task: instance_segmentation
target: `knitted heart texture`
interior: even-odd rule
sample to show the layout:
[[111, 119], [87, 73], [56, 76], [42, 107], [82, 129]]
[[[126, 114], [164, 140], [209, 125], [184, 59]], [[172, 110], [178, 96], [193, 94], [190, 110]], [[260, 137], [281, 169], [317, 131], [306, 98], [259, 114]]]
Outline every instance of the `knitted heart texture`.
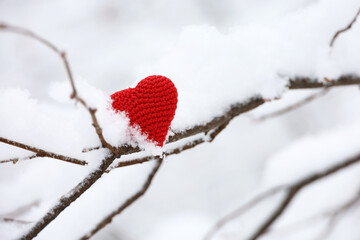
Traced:
[[130, 124], [134, 127], [139, 127], [141, 133], [147, 135], [148, 139], [153, 142], [158, 146], [162, 147], [166, 138], [172, 120], [173, 120], [177, 106], [178, 98], [177, 89], [171, 80], [163, 76], [157, 75], [153, 75], [145, 78], [139, 82], [135, 88], [130, 88], [116, 92], [111, 95], [113, 109], [117, 112], [125, 112], [130, 120]]

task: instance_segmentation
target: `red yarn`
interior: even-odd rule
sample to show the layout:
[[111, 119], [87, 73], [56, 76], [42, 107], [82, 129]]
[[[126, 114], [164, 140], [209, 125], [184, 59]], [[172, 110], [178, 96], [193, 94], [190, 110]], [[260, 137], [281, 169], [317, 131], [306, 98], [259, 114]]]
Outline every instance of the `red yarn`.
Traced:
[[129, 88], [115, 93], [111, 95], [112, 101], [113, 99], [112, 106], [116, 111], [125, 111], [130, 119], [130, 124], [140, 126], [142, 134], [148, 134], [148, 139], [155, 142], [159, 146], [163, 146], [166, 136], [172, 120], [173, 120], [177, 106], [177, 98], [178, 96], [176, 87], [171, 80], [163, 76], [153, 75], [154, 76], [149, 76], [139, 82], [135, 88]]

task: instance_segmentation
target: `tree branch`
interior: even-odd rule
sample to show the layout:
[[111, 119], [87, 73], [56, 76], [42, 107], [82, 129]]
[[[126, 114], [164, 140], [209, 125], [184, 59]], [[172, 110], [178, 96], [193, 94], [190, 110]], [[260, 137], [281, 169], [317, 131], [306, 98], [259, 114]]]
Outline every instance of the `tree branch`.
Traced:
[[355, 75], [353, 75], [347, 74], [349, 75], [343, 75], [336, 79], [332, 79], [324, 78], [324, 81], [321, 82], [316, 79], [307, 77], [296, 77], [292, 79], [290, 79], [288, 87], [290, 89], [305, 89], [316, 88], [320, 88], [329, 87], [327, 88], [342, 86], [355, 85], [359, 85], [360, 83], [360, 77]]
[[261, 236], [267, 233], [270, 228], [282, 215], [294, 198], [302, 189], [315, 182], [319, 180], [327, 177], [338, 172], [356, 164], [360, 162], [360, 154], [355, 156], [333, 165], [322, 171], [317, 172], [309, 175], [291, 184], [283, 185], [272, 188], [260, 194], [251, 200], [247, 203], [241, 206], [237, 209], [233, 211], [221, 219], [215, 224], [205, 236], [204, 240], [210, 240], [220, 229], [233, 220], [238, 217], [242, 214], [262, 201], [276, 194], [281, 191], [285, 191], [285, 196], [279, 204], [268, 217], [259, 227], [247, 240], [256, 240]]
[[[212, 142], [221, 131], [225, 129], [229, 122], [225, 122], [224, 124], [211, 131], [208, 135], [210, 137], [206, 140], [203, 139], [205, 138], [199, 138], [195, 140], [186, 143], [179, 147], [172, 149], [169, 150], [163, 153], [164, 156], [168, 156], [172, 155], [179, 154], [184, 151], [191, 149], [203, 143], [208, 142]], [[131, 160], [118, 162], [115, 166], [109, 168], [106, 172], [107, 173], [116, 168], [119, 168], [143, 163], [155, 160], [158, 160], [162, 157], [158, 156], [154, 156], [150, 155], [152, 156], [148, 156]]]
[[360, 191], [358, 191], [356, 195], [342, 205], [330, 214], [330, 216], [327, 227], [322, 232], [316, 239], [321, 240], [321, 239], [325, 239], [329, 236], [331, 235], [341, 217], [345, 214], [353, 207], [358, 203], [360, 202]]
[[5, 222], [9, 222], [21, 224], [30, 224], [33, 222], [28, 221], [20, 220], [12, 218], [0, 218], [0, 221]]
[[37, 236], [37, 234], [41, 231], [52, 221], [67, 207], [79, 197], [95, 183], [102, 175], [105, 171], [116, 158], [120, 156], [117, 155], [110, 155], [109, 157], [105, 158], [102, 162], [99, 167], [94, 170], [89, 174], [76, 186], [68, 193], [62, 196], [54, 206], [39, 220], [37, 222], [30, 230], [21, 237], [22, 240], [29, 240]]
[[284, 190], [285, 186], [277, 186], [279, 187], [272, 188], [256, 196], [252, 199], [234, 211], [233, 211], [219, 220], [208, 232], [204, 238], [204, 240], [209, 240], [225, 225], [231, 221], [235, 219], [249, 210], [264, 200], [274, 195], [283, 190]]
[[[133, 160], [123, 161], [118, 162], [115, 166], [111, 167], [106, 171], [107, 173], [116, 168], [118, 168], [130, 166], [147, 162], [155, 160], [158, 160], [162, 157], [158, 156], [151, 156], [153, 155], [134, 159]], [[181, 146], [167, 151], [163, 153], [164, 156], [168, 156], [181, 153], [182, 152], [189, 149], [193, 148], [202, 143], [207, 142], [202, 138], [200, 138], [193, 141], [187, 143]]]
[[30, 211], [33, 207], [38, 206], [39, 206], [40, 202], [39, 200], [36, 200], [23, 206], [21, 206], [16, 209], [1, 215], [2, 216], [10, 218], [17, 218], [22, 215]]
[[33, 155], [25, 157], [19, 158], [14, 158], [3, 160], [0, 161], [0, 165], [2, 163], [6, 163], [13, 162], [11, 163], [15, 164], [19, 161], [30, 160], [38, 157], [36, 156], [38, 155], [34, 154]]
[[[68, 61], [65, 52], [60, 51], [57, 47], [48, 41], [28, 30], [18, 27], [9, 25], [4, 23], [0, 25], [0, 30], [4, 30], [9, 31], [30, 37], [44, 44], [60, 56], [65, 66], [68, 77], [73, 91], [71, 97], [82, 104], [88, 111], [90, 115], [97, 135], [103, 147], [109, 148], [112, 154], [103, 160], [100, 166], [92, 172], [69, 193], [63, 196], [53, 208], [48, 211], [42, 219], [40, 219], [30, 231], [23, 236], [22, 239], [30, 239], [34, 237], [63, 211], [68, 206], [86, 191], [94, 183], [98, 180], [114, 160], [122, 155], [129, 154], [141, 151], [141, 149], [128, 146], [118, 147], [116, 148], [112, 146], [104, 139], [101, 128], [95, 115], [96, 109], [90, 108], [82, 98], [78, 96]], [[246, 102], [233, 104], [229, 108], [223, 115], [216, 117], [207, 123], [201, 125], [197, 125], [189, 129], [175, 133], [175, 135], [169, 138], [168, 143], [174, 142], [200, 133], [205, 133], [212, 132], [215, 136], [235, 117], [241, 114], [249, 111], [259, 106], [266, 101], [260, 96], [255, 96]], [[339, 77], [338, 81], [333, 81], [329, 83], [324, 83], [312, 82], [313, 79], [305, 78], [298, 78], [293, 81], [290, 80], [289, 87], [291, 89], [323, 87], [329, 87], [356, 84], [360, 84], [360, 78], [356, 76], [348, 76]]]
[[72, 88], [72, 93], [70, 96], [71, 99], [74, 99], [82, 104], [84, 108], [86, 108], [90, 115], [92, 120], [92, 124], [95, 129], [97, 135], [103, 147], [107, 148], [115, 155], [117, 155], [117, 149], [107, 142], [102, 134], [102, 130], [99, 124], [95, 114], [97, 110], [88, 106], [84, 99], [79, 96], [75, 85], [72, 72], [65, 52], [60, 50], [54, 44], [42, 37], [27, 29], [22, 28], [17, 26], [10, 25], [5, 23], [0, 23], [0, 30], [7, 31], [15, 33], [26, 36], [38, 41], [46, 46], [59, 55], [62, 60], [66, 70], [66, 72]]
[[140, 190], [134, 194], [134, 195], [129, 198], [114, 211], [108, 215], [96, 225], [97, 226], [88, 233], [88, 234], [84, 235], [81, 239], [82, 240], [90, 239], [93, 236], [100, 230], [113, 221], [112, 220], [112, 219], [134, 203], [137, 200], [146, 193], [151, 184], [153, 179], [158, 171], [164, 159], [160, 158], [159, 158], [156, 163], [156, 164], [149, 175], [148, 176], [146, 181]]
[[301, 107], [311, 102], [316, 99], [325, 95], [329, 92], [330, 89], [327, 87], [316, 93], [314, 93], [299, 101], [282, 109], [278, 110], [268, 114], [266, 114], [256, 119], [254, 120], [259, 122], [267, 120], [271, 118], [277, 117], [296, 109]]
[[[54, 153], [38, 148], [27, 145], [24, 144], [19, 142], [0, 137], [0, 142], [14, 146], [20, 148], [36, 153], [36, 154], [29, 157], [26, 159], [31, 159], [37, 157], [47, 157], [60, 160], [67, 162], [76, 164], [81, 165], [85, 165], [88, 163], [85, 161], [79, 160], [74, 158]], [[7, 161], [13, 161], [11, 162], [15, 163], [20, 159], [16, 158], [18, 159], [11, 159]]]
[[[175, 132], [174, 136], [170, 136], [167, 143], [171, 143], [200, 133], [206, 133], [211, 131], [216, 128], [219, 132], [214, 131], [212, 134], [214, 134], [211, 141], [229, 124], [232, 119], [241, 114], [250, 111], [266, 102], [263, 98], [259, 97], [254, 97], [243, 103], [239, 103], [231, 105], [227, 111], [223, 115], [216, 117], [207, 123], [202, 125], [197, 125], [189, 129], [182, 131]], [[322, 93], [319, 93], [319, 95], [327, 93], [331, 87], [335, 87], [353, 85], [360, 85], [360, 77], [351, 75], [344, 75], [335, 80], [330, 80], [326, 78], [326, 82], [320, 82], [315, 79], [308, 78], [304, 77], [299, 77], [289, 80], [289, 89], [304, 89], [321, 88], [325, 88]], [[148, 156], [148, 157], [136, 159], [128, 161], [117, 163], [119, 165], [110, 169], [128, 166], [136, 164], [140, 164], [149, 161], [153, 159], [157, 159], [156, 157]], [[138, 153], [142, 149], [138, 149], [133, 151]], [[311, 96], [308, 98], [315, 98], [319, 96]], [[206, 141], [201, 142], [195, 145], [198, 145]], [[187, 151], [187, 147], [183, 149]], [[313, 99], [307, 100], [305, 101], [310, 101]], [[168, 156], [170, 154], [164, 153]], [[98, 149], [97, 147], [92, 149]]]
[[350, 23], [344, 28], [336, 32], [331, 40], [329, 45], [331, 46], [329, 47], [333, 47], [335, 41], [339, 35], [345, 32], [350, 29], [351, 29], [352, 25], [356, 22], [357, 18], [360, 14], [360, 7], [358, 11]]
[[[89, 233], [82, 237], [81, 240], [85, 240], [90, 238], [107, 225], [111, 223], [113, 218], [120, 213], [125, 209], [131, 205], [146, 192], [150, 185], [162, 162], [164, 157], [169, 155], [178, 154], [185, 150], [193, 148], [198, 145], [206, 141], [202, 138], [193, 141], [189, 143], [187, 143], [180, 147], [176, 148], [164, 153], [161, 157], [159, 156], [150, 156], [126, 162], [121, 162], [115, 167], [124, 166], [129, 166], [135, 164], [141, 163], [156, 159], [157, 163], [143, 186], [137, 193], [130, 198], [123, 204], [97, 224], [95, 228]], [[208, 142], [212, 142], [215, 138], [221, 131], [225, 129], [229, 122], [225, 122], [225, 123], [214, 130], [210, 134]]]
[[333, 165], [323, 171], [312, 174], [288, 186], [286, 191], [286, 195], [282, 201], [274, 211], [254, 233], [248, 240], [255, 240], [267, 232], [268, 229], [274, 224], [287, 208], [294, 198], [302, 189], [306, 187], [310, 184], [314, 182], [329, 176], [339, 171], [349, 167], [355, 164], [360, 162], [360, 154], [357, 155], [342, 162]]
[[324, 239], [327, 237], [323, 235], [324, 231], [328, 237], [328, 231], [332, 231], [334, 226], [332, 222], [335, 221], [332, 219], [336, 218], [335, 224], [337, 223], [341, 215], [347, 212], [357, 204], [360, 200], [360, 190], [355, 195], [337, 207], [318, 213], [314, 214], [314, 215], [309, 217], [287, 225], [275, 230], [268, 233], [272, 238], [282, 235], [294, 233], [294, 230], [298, 229], [302, 229], [306, 226], [311, 225], [314, 221], [318, 221], [326, 218], [329, 223], [328, 225], [317, 239]]

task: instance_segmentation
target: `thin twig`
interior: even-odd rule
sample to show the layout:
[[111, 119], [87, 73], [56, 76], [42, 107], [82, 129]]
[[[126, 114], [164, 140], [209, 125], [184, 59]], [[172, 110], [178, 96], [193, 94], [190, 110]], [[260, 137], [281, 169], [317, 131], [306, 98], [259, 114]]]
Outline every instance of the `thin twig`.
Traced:
[[66, 72], [72, 88], [72, 92], [70, 96], [71, 99], [75, 99], [76, 101], [81, 103], [88, 111], [91, 117], [93, 125], [100, 141], [103, 147], [107, 148], [115, 155], [117, 155], [117, 149], [107, 142], [104, 137], [102, 133], [102, 129], [99, 124], [95, 114], [97, 110], [92, 108], [87, 105], [84, 99], [79, 96], [75, 85], [72, 72], [65, 52], [60, 50], [54, 44], [42, 37], [27, 29], [18, 26], [14, 26], [9, 24], [4, 23], [0, 23], [0, 30], [3, 30], [23, 35], [31, 38], [40, 42], [52, 50], [59, 55], [62, 60], [66, 70]]
[[33, 154], [33, 155], [25, 157], [18, 158], [14, 158], [3, 160], [0, 161], [0, 163], [6, 163], [13, 162], [11, 163], [15, 164], [20, 161], [29, 160], [36, 158], [37, 158], [37, 154]]
[[271, 118], [277, 117], [296, 109], [301, 107], [307, 104], [320, 97], [324, 96], [329, 92], [330, 88], [325, 88], [320, 91], [312, 94], [301, 100], [282, 109], [278, 110], [268, 114], [266, 114], [254, 120], [260, 122], [267, 120]]
[[[81, 165], [85, 165], [88, 163], [85, 161], [66, 156], [58, 154], [28, 145], [12, 140], [7, 139], [2, 137], [0, 137], [0, 142], [14, 146], [20, 148], [36, 153], [36, 155], [31, 156], [27, 159], [29, 159], [37, 157], [47, 157], [60, 160], [67, 162], [76, 164]], [[16, 161], [19, 159], [15, 160], [17, 159], [13, 160]]]
[[81, 239], [82, 240], [90, 239], [93, 236], [100, 230], [110, 223], [111, 223], [113, 218], [117, 215], [119, 214], [131, 205], [136, 201], [142, 196], [144, 195], [150, 186], [164, 159], [160, 158], [159, 158], [156, 163], [150, 174], [148, 176], [146, 181], [143, 185], [141, 189], [132, 196], [129, 198], [114, 211], [107, 216], [96, 225], [94, 229], [91, 230], [88, 234], [84, 235]]
[[267, 232], [270, 227], [275, 223], [287, 208], [294, 198], [302, 189], [306, 187], [310, 184], [314, 182], [329, 176], [339, 171], [349, 167], [359, 162], [360, 162], [360, 154], [339, 163], [333, 165], [327, 168], [326, 170], [312, 174], [298, 181], [293, 184], [291, 184], [287, 187], [286, 194], [284, 198], [280, 203], [277, 208], [275, 208], [273, 212], [255, 232], [251, 236], [248, 240], [255, 240]]
[[333, 47], [335, 41], [339, 35], [345, 32], [350, 29], [351, 29], [351, 28], [356, 21], [358, 16], [360, 15], [360, 7], [358, 11], [350, 23], [344, 28], [337, 31], [334, 35], [330, 42], [330, 47]]
[[[360, 190], [356, 195], [351, 198], [343, 203], [339, 206], [319, 213], [314, 214], [314, 215], [293, 223], [282, 226], [280, 228], [267, 233], [269, 236], [270, 234], [272, 238], [285, 235], [296, 234], [295, 230], [304, 228], [307, 226], [311, 225], [315, 221], [325, 220], [328, 219], [329, 223], [331, 222], [333, 218], [337, 218], [342, 214], [347, 212], [348, 211], [357, 204], [360, 200]], [[333, 230], [327, 229], [327, 228], [332, 227], [334, 226], [329, 224], [326, 229], [323, 230]], [[317, 240], [324, 239], [323, 237], [322, 237]]]
[[39, 206], [40, 202], [39, 200], [35, 200], [35, 201], [29, 203], [25, 205], [21, 206], [16, 209], [6, 213], [5, 213], [0, 216], [5, 216], [11, 218], [17, 218], [22, 215], [30, 211], [33, 207], [38, 206]]
[[[158, 156], [147, 156], [145, 157], [139, 158], [126, 161], [122, 161], [118, 162], [115, 166], [111, 167], [106, 171], [107, 173], [116, 168], [118, 168], [130, 166], [147, 162], [155, 160], [158, 160], [162, 157]], [[166, 156], [175, 155], [173, 154], [178, 154], [184, 151], [195, 147], [200, 144], [205, 142], [206, 141], [202, 139], [204, 138], [201, 138], [197, 139], [188, 143], [187, 143], [180, 147], [172, 149], [163, 153]]]
[[[163, 153], [164, 156], [168, 156], [172, 155], [179, 154], [184, 151], [191, 149], [203, 143], [208, 142], [212, 142], [221, 131], [225, 129], [229, 122], [227, 122], [217, 128], [209, 134], [209, 138], [206, 142], [203, 138], [199, 138], [190, 142], [186, 143], [185, 144], [181, 146], [167, 151]], [[160, 156], [147, 156], [145, 157], [139, 158], [126, 161], [123, 161], [118, 163], [114, 166], [109, 168], [106, 172], [107, 173], [116, 168], [126, 167], [129, 166], [137, 164], [141, 164], [147, 162], [160, 159]]]
[[301, 190], [314, 182], [327, 177], [360, 162], [360, 153], [358, 155], [335, 164], [322, 171], [311, 174], [291, 184], [284, 185], [275, 187], [266, 191], [266, 192], [260, 194], [256, 197], [238, 208], [219, 220], [210, 230], [205, 236], [204, 240], [209, 240], [222, 228], [227, 224], [232, 221], [239, 216], [262, 201], [268, 198], [281, 191], [285, 191], [285, 196], [279, 204], [270, 215], [248, 239], [249, 240], [255, 240], [266, 233], [267, 233], [270, 228], [278, 219], [282, 215], [294, 198]]
[[346, 202], [341, 206], [331, 213], [327, 226], [320, 234], [316, 239], [318, 240], [327, 239], [331, 234], [334, 230], [341, 217], [349, 211], [358, 203], [360, 202], [360, 191], [358, 191], [356, 195]]
[[0, 221], [4, 222], [8, 222], [22, 224], [30, 224], [33, 222], [28, 221], [20, 220], [12, 218], [0, 218]]
[[97, 147], [83, 148], [82, 153], [84, 153], [91, 152], [92, 151], [101, 149], [101, 147], [99, 146]]
[[283, 190], [284, 190], [285, 186], [277, 186], [279, 187], [272, 188], [256, 196], [252, 199], [237, 209], [228, 214], [222, 218], [209, 230], [204, 238], [204, 240], [210, 240], [223, 226], [242, 215], [249, 210], [264, 200], [278, 193]]

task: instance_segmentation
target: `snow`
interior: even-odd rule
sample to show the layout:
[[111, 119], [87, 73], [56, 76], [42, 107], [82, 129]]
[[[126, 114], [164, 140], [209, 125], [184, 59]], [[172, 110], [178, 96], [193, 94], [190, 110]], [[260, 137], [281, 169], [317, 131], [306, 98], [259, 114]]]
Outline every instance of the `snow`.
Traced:
[[[233, 103], [244, 102], [255, 95], [270, 99], [281, 98], [236, 119], [211, 143], [205, 143], [180, 155], [167, 158], [146, 195], [99, 233], [93, 239], [176, 239], [199, 239], [216, 220], [236, 207], [250, 195], [279, 184], [290, 182], [358, 153], [360, 127], [359, 90], [355, 87], [331, 90], [329, 94], [310, 104], [283, 116], [260, 123], [251, 120], [301, 99], [313, 91], [288, 91], [286, 87], [288, 79], [295, 76], [332, 79], [344, 74], [360, 74], [360, 23], [355, 23], [352, 29], [340, 35], [331, 50], [329, 43], [334, 33], [347, 25], [360, 6], [358, 0], [314, 0], [200, 1], [133, 1], [59, 1], [47, 2], [42, 0], [26, 3], [6, 0], [0, 2], [0, 20], [26, 27], [44, 36], [66, 51], [73, 71], [78, 92], [96, 112], [106, 140], [113, 145], [128, 144], [145, 148], [147, 152], [136, 155], [160, 154], [162, 149], [155, 147], [134, 129], [130, 128], [128, 119], [123, 115], [114, 113], [109, 105], [110, 94], [134, 85], [148, 75], [159, 74], [169, 77], [176, 85], [179, 95], [178, 108], [170, 129], [175, 132], [206, 122], [223, 113]], [[51, 51], [40, 44], [21, 36], [0, 32], [0, 136], [60, 154], [88, 161], [88, 166], [79, 166], [48, 158], [35, 159], [0, 165], [0, 203], [0, 216], [38, 199], [41, 203], [18, 218], [35, 222], [62, 196], [98, 165], [109, 152], [104, 149], [83, 153], [82, 149], [100, 145], [88, 112], [69, 98], [71, 91], [61, 60]], [[104, 176], [87, 192], [68, 208], [39, 235], [38, 239], [75, 239], [86, 232], [103, 217], [114, 209], [141, 186], [154, 163], [148, 163], [111, 171]], [[357, 192], [358, 166], [315, 185], [303, 192], [276, 226], [276, 229], [313, 214], [340, 204]], [[263, 206], [226, 228], [218, 237], [233, 238], [247, 235], [259, 222], [259, 214], [270, 211], [278, 199], [271, 199]], [[355, 211], [345, 217], [343, 222], [331, 237], [352, 239], [360, 234], [354, 228], [358, 216]], [[0, 222], [0, 239], [10, 239], [19, 235], [27, 226]], [[27, 151], [0, 143], [0, 159], [30, 156]], [[324, 224], [320, 221], [303, 234], [315, 235]], [[277, 239], [276, 231], [263, 239]], [[292, 239], [303, 239], [300, 235], [292, 234]], [[163, 150], [179, 146], [176, 142]], [[131, 157], [127, 156], [115, 161], [125, 161]], [[240, 231], [236, 224], [240, 222], [244, 226]]]

